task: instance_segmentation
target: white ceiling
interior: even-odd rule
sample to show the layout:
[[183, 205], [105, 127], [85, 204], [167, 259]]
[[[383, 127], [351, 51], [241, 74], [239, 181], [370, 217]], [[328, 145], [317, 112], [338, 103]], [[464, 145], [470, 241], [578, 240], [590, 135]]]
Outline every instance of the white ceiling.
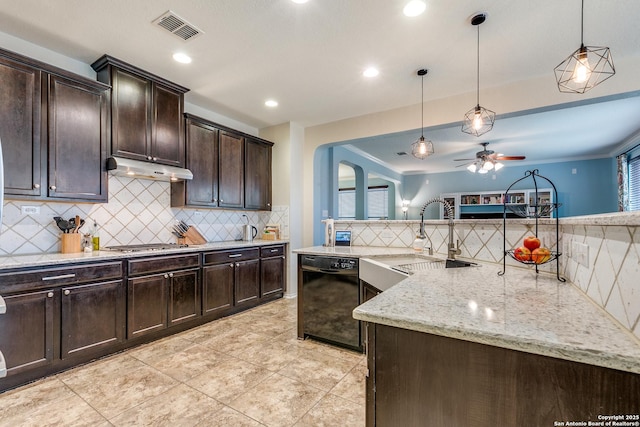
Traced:
[[[186, 101], [258, 128], [288, 122], [310, 126], [416, 104], [421, 100], [416, 70], [425, 67], [430, 70], [425, 82], [425, 100], [435, 100], [475, 91], [476, 29], [469, 24], [469, 17], [480, 11], [488, 12], [488, 21], [481, 26], [481, 85], [484, 89], [551, 75], [554, 67], [580, 45], [580, 0], [534, 0], [428, 0], [427, 13], [415, 18], [406, 18], [401, 11], [407, 0], [311, 0], [303, 5], [287, 0], [55, 0], [0, 0], [0, 29], [6, 33], [89, 64], [106, 53], [190, 88]], [[639, 129], [640, 107], [636, 99], [613, 102], [607, 109], [585, 106], [583, 112], [564, 109], [525, 118], [502, 118], [484, 140], [495, 143], [489, 147], [508, 155], [525, 154], [529, 160], [549, 161], [549, 156], [601, 155], [597, 145], [617, 145]], [[640, 9], [639, 0], [586, 0], [585, 5], [585, 44], [610, 47], [615, 61], [640, 57], [640, 31], [636, 30]], [[452, 169], [452, 158], [472, 156], [480, 139], [461, 139], [456, 123], [453, 129], [436, 129], [426, 136], [436, 143], [436, 155], [431, 161], [442, 165], [430, 171]], [[400, 171], [424, 170], [424, 165], [399, 160], [391, 154], [405, 149], [418, 135], [413, 131], [396, 148], [387, 136], [359, 145]], [[151, 23], [169, 9], [205, 32], [187, 43]], [[190, 65], [177, 64], [170, 57], [175, 51], [184, 51], [194, 58]], [[368, 65], [377, 65], [382, 73], [369, 81], [360, 75]], [[267, 98], [278, 99], [280, 106], [272, 110], [263, 105]], [[566, 127], [573, 119], [584, 123], [578, 138], [576, 127]], [[461, 105], [461, 116], [473, 105]], [[612, 132], [603, 134], [596, 122]]]

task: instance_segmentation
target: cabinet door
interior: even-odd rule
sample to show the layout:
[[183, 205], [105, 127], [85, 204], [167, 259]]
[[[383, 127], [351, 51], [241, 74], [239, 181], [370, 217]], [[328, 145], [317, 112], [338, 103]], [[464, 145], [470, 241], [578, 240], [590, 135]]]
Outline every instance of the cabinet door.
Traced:
[[193, 179], [183, 183], [186, 187], [186, 204], [200, 206], [217, 206], [218, 198], [218, 130], [213, 128], [189, 119], [186, 124], [187, 168], [191, 170], [193, 174]]
[[245, 157], [245, 207], [248, 209], [271, 210], [271, 146], [253, 139], [247, 138]]
[[220, 315], [233, 306], [234, 272], [234, 263], [223, 264], [207, 266], [203, 268], [203, 315], [210, 316], [216, 316]]
[[4, 58], [0, 57], [0, 139], [2, 143], [4, 162], [4, 187], [7, 195], [24, 195], [37, 196], [41, 195], [41, 186], [42, 182], [41, 169], [41, 72], [26, 65]]
[[53, 75], [49, 79], [48, 125], [49, 171], [49, 184], [48, 195], [55, 198], [76, 199], [107, 202], [107, 190], [106, 154], [107, 140], [107, 95], [103, 88], [94, 87]]
[[125, 313], [124, 286], [122, 280], [62, 288], [61, 345], [61, 358], [95, 352], [100, 349], [114, 345], [123, 341], [125, 325]]
[[169, 326], [177, 324], [199, 317], [201, 313], [201, 305], [198, 269], [174, 272], [169, 273], [169, 303], [168, 307], [169, 311]]
[[240, 208], [244, 208], [244, 138], [240, 135], [224, 131], [220, 131], [219, 136], [219, 189], [219, 207]]
[[167, 325], [167, 285], [168, 281], [163, 274], [156, 274], [156, 275], [141, 277], [128, 280], [127, 313], [127, 334], [128, 338], [133, 338], [145, 335], [155, 331], [165, 329]]
[[152, 127], [153, 131], [151, 143], [151, 154], [153, 162], [180, 167], [185, 167], [184, 157], [183, 114], [183, 95], [158, 84], [153, 84], [153, 106]]
[[7, 313], [0, 315], [0, 349], [4, 355], [7, 367], [7, 376], [15, 374], [51, 364], [54, 358], [54, 343], [55, 295], [53, 290], [44, 290], [44, 291], [8, 296], [4, 296]]
[[277, 257], [261, 259], [261, 297], [266, 297], [270, 295], [280, 293], [284, 291], [285, 265], [285, 256], [279, 256]]
[[255, 302], [259, 297], [260, 271], [260, 259], [250, 260], [235, 263], [234, 304], [237, 306]]
[[152, 83], [148, 80], [123, 70], [113, 67], [111, 79], [112, 87], [112, 143], [111, 154], [137, 160], [150, 160], [151, 112], [151, 97]]

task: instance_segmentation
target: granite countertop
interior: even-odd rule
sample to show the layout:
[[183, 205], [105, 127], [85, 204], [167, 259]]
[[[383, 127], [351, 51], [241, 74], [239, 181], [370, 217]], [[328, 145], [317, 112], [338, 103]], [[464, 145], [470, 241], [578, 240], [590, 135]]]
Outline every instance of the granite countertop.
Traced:
[[191, 245], [187, 247], [158, 250], [149, 250], [133, 252], [122, 252], [106, 250], [97, 251], [89, 253], [73, 253], [69, 254], [55, 253], [48, 253], [29, 255], [6, 256], [0, 257], [0, 270], [44, 266], [54, 264], [58, 265], [63, 264], [69, 264], [83, 262], [92, 262], [123, 258], [130, 258], [148, 256], [154, 256], [176, 254], [184, 254], [194, 252], [200, 252], [210, 250], [218, 250], [239, 248], [246, 248], [288, 243], [288, 240], [263, 240], [259, 239], [251, 242], [241, 241], [233, 241], [213, 242], [200, 245]]
[[386, 247], [364, 246], [340, 246], [334, 247], [314, 246], [294, 250], [291, 252], [299, 254], [310, 255], [334, 256], [359, 258], [390, 255], [402, 255], [416, 253], [410, 248]]
[[480, 267], [419, 271], [386, 291], [356, 308], [353, 313], [354, 318], [365, 321], [527, 352], [632, 372], [640, 374], [640, 343], [632, 334], [621, 327], [603, 310], [594, 304], [574, 285], [558, 281], [555, 276], [519, 268], [508, 268], [504, 276], [497, 275], [502, 266], [482, 263]]

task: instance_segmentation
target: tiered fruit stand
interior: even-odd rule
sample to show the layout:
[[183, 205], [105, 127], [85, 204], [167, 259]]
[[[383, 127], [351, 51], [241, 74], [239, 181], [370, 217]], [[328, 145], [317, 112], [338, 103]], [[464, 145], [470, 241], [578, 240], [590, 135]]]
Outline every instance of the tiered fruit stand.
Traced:
[[[557, 202], [557, 189], [551, 180], [539, 174], [539, 170], [535, 169], [530, 171], [526, 171], [523, 177], [513, 182], [506, 191], [504, 201], [509, 200], [509, 191], [517, 184], [526, 179], [532, 179], [534, 184], [535, 192], [533, 203], [525, 204], [515, 204], [503, 203], [503, 248], [504, 252], [503, 261], [503, 269], [497, 275], [504, 275], [506, 271], [506, 260], [508, 256], [519, 263], [530, 265], [534, 265], [536, 273], [539, 273], [539, 266], [545, 264], [556, 261], [556, 275], [558, 280], [563, 282], [566, 280], [560, 276], [559, 258], [561, 253], [557, 251], [551, 251], [549, 258], [543, 262], [538, 262], [531, 260], [522, 260], [515, 257], [513, 249], [507, 249], [506, 234], [506, 228], [507, 210], [523, 218], [535, 218], [535, 236], [538, 237], [538, 220], [542, 217], [548, 217], [551, 212], [555, 218], [556, 232], [555, 246], [557, 250], [559, 243], [559, 230], [558, 209], [561, 204]], [[547, 203], [540, 203], [538, 195], [538, 179], [542, 179], [549, 183], [553, 189], [553, 202]]]

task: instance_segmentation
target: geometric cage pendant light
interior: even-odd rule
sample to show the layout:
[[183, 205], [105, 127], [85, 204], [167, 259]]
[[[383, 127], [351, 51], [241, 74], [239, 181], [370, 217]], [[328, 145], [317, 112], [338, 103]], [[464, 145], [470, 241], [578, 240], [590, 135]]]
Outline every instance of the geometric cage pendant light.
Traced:
[[614, 75], [615, 71], [610, 51], [608, 47], [585, 46], [583, 42], [584, 26], [584, 0], [582, 0], [581, 17], [581, 43], [580, 47], [554, 69], [557, 85], [560, 92], [582, 94], [596, 86]]
[[471, 24], [477, 27], [477, 103], [475, 107], [470, 110], [465, 114], [461, 131], [478, 137], [490, 131], [493, 127], [495, 120], [495, 112], [492, 111], [480, 106], [479, 101], [479, 66], [480, 62], [479, 45], [479, 25], [486, 21], [486, 13], [481, 13], [474, 16], [471, 20]]
[[422, 100], [421, 104], [422, 108], [421, 113], [421, 135], [419, 139], [415, 141], [412, 145], [412, 155], [417, 158], [423, 160], [434, 153], [434, 149], [432, 141], [428, 140], [425, 140], [424, 135], [424, 76], [428, 73], [428, 69], [419, 69], [416, 74], [421, 77], [422, 81]]

